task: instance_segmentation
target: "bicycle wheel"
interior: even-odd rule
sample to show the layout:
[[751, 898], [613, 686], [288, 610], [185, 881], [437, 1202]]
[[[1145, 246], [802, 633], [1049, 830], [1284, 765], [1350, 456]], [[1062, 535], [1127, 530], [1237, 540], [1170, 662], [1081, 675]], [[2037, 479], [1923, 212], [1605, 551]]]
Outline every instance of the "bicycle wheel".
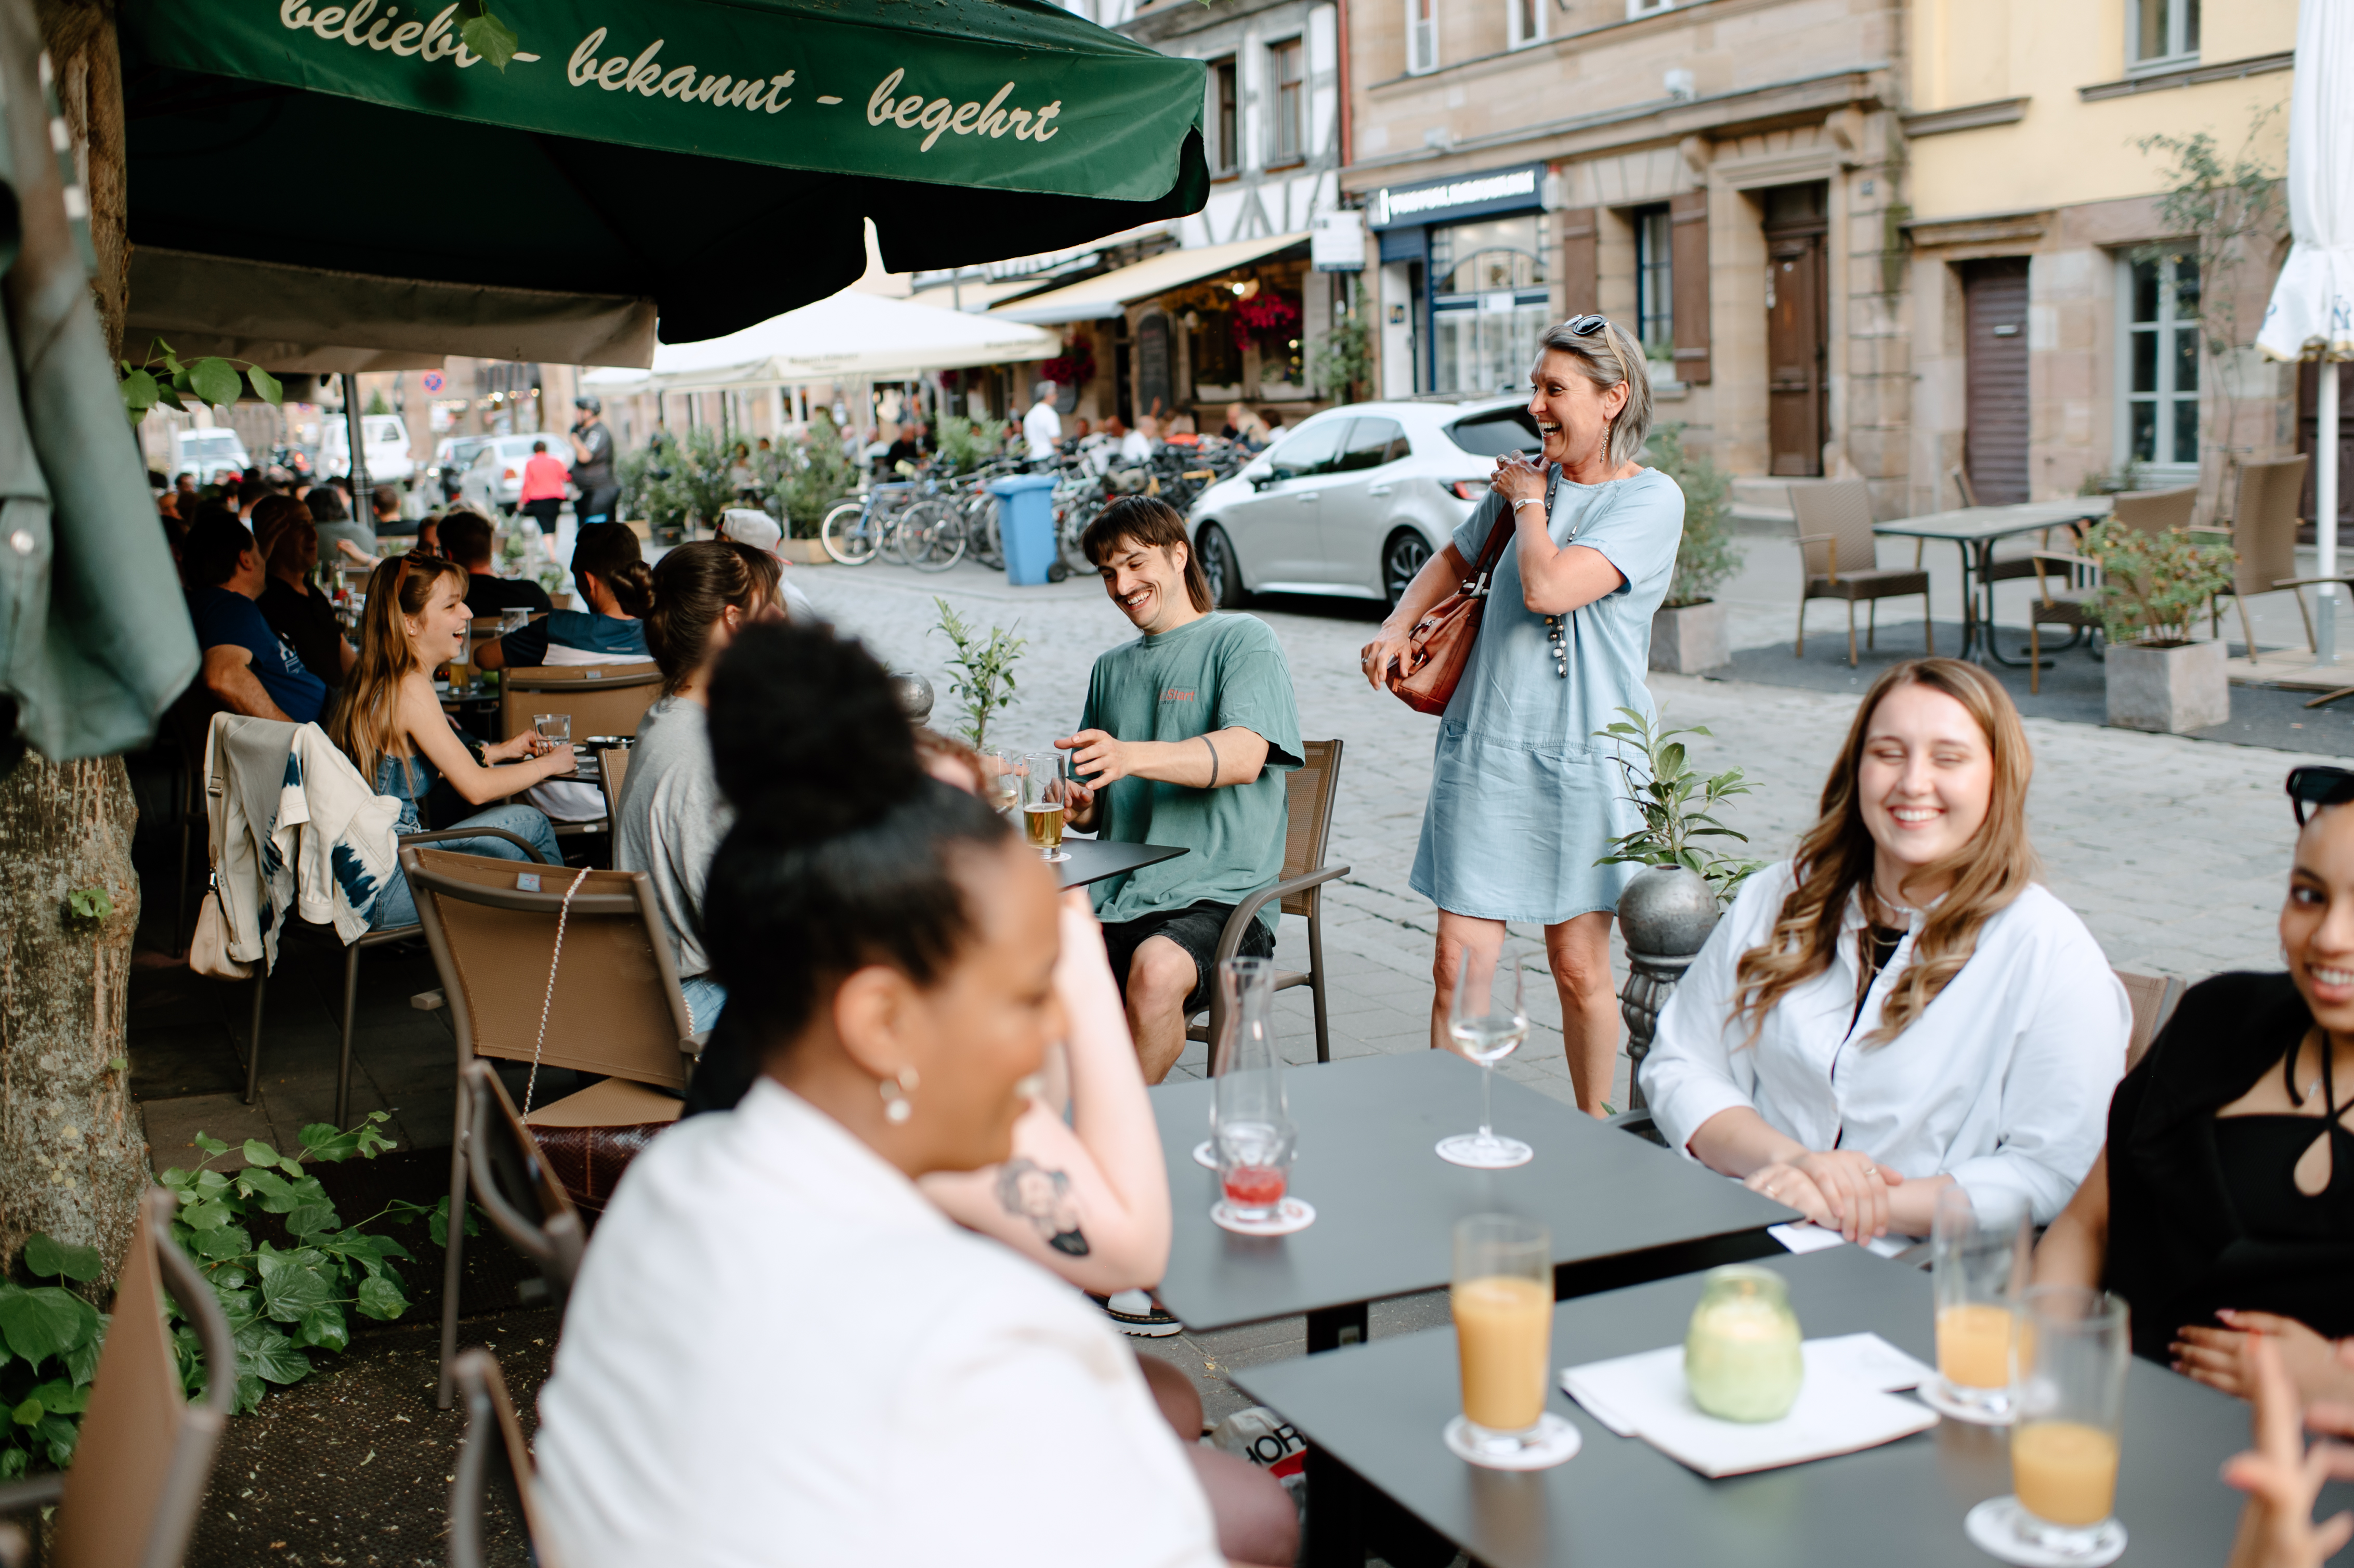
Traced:
[[996, 498], [985, 492], [976, 492], [964, 504], [963, 511], [970, 552], [976, 560], [994, 570], [1002, 570], [1004, 565], [1000, 530], [998, 503]]
[[1058, 554], [1072, 571], [1091, 573], [1096, 569], [1085, 554], [1081, 541], [1087, 528], [1103, 506], [1100, 495], [1089, 493], [1075, 497], [1063, 508], [1057, 529]]
[[895, 535], [908, 562], [921, 571], [944, 572], [963, 557], [969, 542], [964, 519], [955, 509], [938, 500], [925, 500], [908, 508], [895, 524]]
[[878, 541], [877, 532], [868, 522], [864, 503], [853, 499], [837, 504], [825, 514], [821, 525], [820, 536], [823, 548], [835, 562], [847, 566], [861, 566], [875, 558]]

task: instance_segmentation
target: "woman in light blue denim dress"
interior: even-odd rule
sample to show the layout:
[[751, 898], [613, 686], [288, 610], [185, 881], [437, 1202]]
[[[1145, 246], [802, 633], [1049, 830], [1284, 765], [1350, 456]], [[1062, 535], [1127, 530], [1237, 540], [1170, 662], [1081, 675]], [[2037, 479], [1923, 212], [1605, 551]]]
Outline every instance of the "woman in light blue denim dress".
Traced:
[[1439, 1045], [1461, 952], [1490, 955], [1501, 946], [1506, 920], [1542, 926], [1563, 1009], [1566, 1055], [1581, 1107], [1600, 1115], [1611, 1087], [1618, 1030], [1608, 954], [1609, 925], [1619, 894], [1638, 867], [1594, 865], [1613, 839], [1640, 825], [1606, 747], [1593, 738], [1623, 707], [1655, 714], [1646, 681], [1651, 619], [1668, 590], [1682, 528], [1683, 495], [1672, 479], [1634, 462], [1649, 431], [1651, 402], [1640, 346], [1600, 316], [1583, 316], [1552, 329], [1542, 341], [1529, 408], [1544, 440], [1542, 466], [1515, 452], [1500, 459], [1490, 495], [1420, 575], [1364, 653], [1368, 678], [1383, 684], [1418, 618], [1470, 576], [1491, 528], [1510, 508], [1516, 535], [1501, 552], [1470, 659], [1440, 722], [1430, 791], [1410, 885], [1439, 906], [1433, 1041]]

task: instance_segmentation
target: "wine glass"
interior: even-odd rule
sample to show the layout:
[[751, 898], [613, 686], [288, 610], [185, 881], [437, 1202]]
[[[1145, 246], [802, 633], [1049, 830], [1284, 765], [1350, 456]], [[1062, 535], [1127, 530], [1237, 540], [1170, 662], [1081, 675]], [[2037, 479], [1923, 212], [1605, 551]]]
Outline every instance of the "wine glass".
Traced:
[[1025, 755], [1021, 783], [1021, 801], [1025, 839], [1047, 863], [1066, 862], [1071, 856], [1060, 848], [1066, 825], [1067, 797], [1063, 754], [1057, 750]]
[[1468, 946], [1458, 948], [1458, 981], [1448, 1012], [1448, 1036], [1454, 1050], [1481, 1065], [1482, 1111], [1479, 1133], [1450, 1136], [1437, 1143], [1437, 1153], [1449, 1162], [1478, 1169], [1503, 1169], [1527, 1163], [1534, 1152], [1524, 1141], [1497, 1136], [1492, 1129], [1492, 1078], [1494, 1063], [1511, 1054], [1526, 1037], [1530, 1022], [1525, 1001], [1527, 955], [1509, 944], [1496, 952], [1483, 954]]

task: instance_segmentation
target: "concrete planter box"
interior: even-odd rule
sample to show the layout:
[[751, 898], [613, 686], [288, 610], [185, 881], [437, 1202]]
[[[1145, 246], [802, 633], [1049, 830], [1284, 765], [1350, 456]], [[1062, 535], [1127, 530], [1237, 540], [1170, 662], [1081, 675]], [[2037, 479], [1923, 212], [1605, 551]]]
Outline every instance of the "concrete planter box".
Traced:
[[832, 558], [825, 551], [821, 540], [813, 538], [806, 539], [785, 538], [779, 541], [774, 551], [783, 560], [797, 564], [816, 566], [829, 564]]
[[1649, 669], [1690, 675], [1730, 663], [1728, 609], [1723, 603], [1710, 600], [1680, 608], [1662, 608], [1655, 612], [1651, 627]]
[[2219, 640], [2168, 646], [2126, 643], [2111, 644], [2105, 653], [2107, 721], [2110, 726], [2159, 733], [2185, 733], [2226, 722], [2231, 715], [2229, 687], [2225, 671], [2226, 644]]

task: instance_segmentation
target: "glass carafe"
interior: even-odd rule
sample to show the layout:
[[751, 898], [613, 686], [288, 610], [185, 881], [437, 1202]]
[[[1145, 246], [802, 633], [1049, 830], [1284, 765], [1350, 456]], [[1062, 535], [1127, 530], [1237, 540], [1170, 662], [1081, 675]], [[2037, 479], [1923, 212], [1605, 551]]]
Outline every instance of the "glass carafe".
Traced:
[[1255, 1219], [1271, 1212], [1283, 1199], [1295, 1139], [1272, 1024], [1274, 969], [1270, 960], [1244, 958], [1222, 961], [1217, 974], [1223, 1003], [1221, 1026], [1213, 1045], [1213, 1145], [1227, 1199]]

